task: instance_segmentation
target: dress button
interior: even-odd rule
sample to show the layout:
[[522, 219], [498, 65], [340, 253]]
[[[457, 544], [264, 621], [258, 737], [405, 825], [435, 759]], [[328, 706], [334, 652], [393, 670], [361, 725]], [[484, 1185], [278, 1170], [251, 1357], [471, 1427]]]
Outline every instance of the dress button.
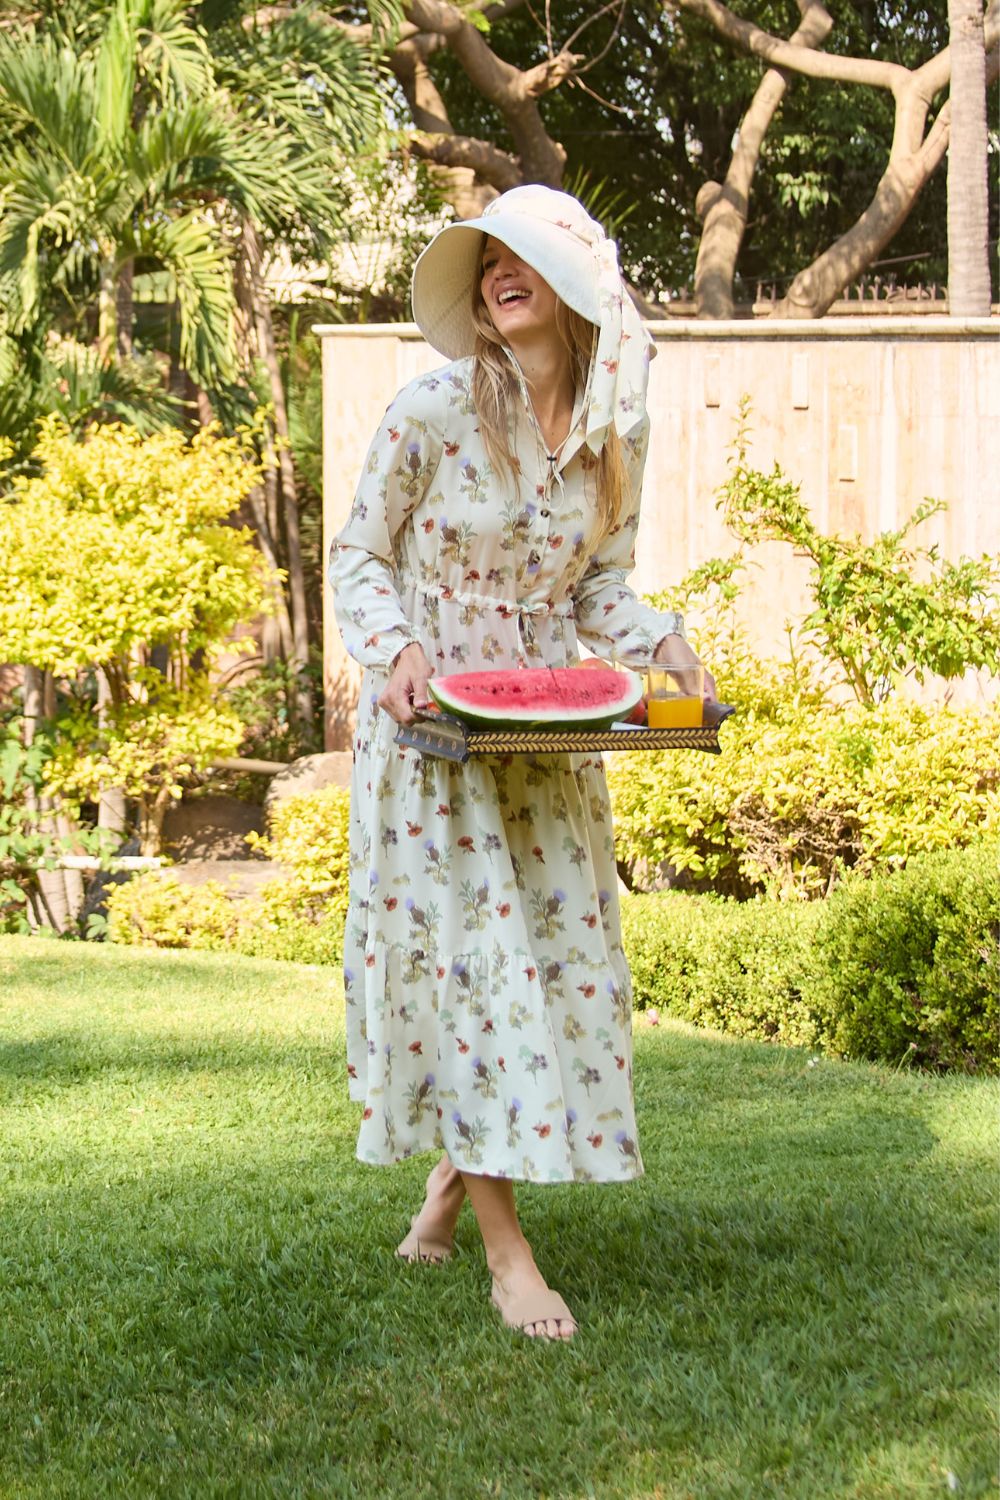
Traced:
[[540, 510], [540, 516], [546, 520], [550, 515], [550, 510], [544, 508]]

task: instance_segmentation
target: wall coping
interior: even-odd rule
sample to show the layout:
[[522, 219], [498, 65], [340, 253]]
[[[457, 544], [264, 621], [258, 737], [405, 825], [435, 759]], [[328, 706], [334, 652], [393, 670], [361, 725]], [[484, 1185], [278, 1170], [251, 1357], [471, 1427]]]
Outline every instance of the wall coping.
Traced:
[[[952, 318], [946, 315], [858, 315], [815, 319], [748, 319], [716, 320], [683, 318], [647, 321], [645, 326], [656, 341], [708, 341], [746, 339], [778, 341], [821, 341], [863, 339], [971, 340], [975, 341], [1000, 339], [1000, 318]], [[402, 341], [424, 341], [422, 333], [414, 322], [351, 324], [314, 324], [311, 330], [321, 338], [377, 338], [394, 337]]]

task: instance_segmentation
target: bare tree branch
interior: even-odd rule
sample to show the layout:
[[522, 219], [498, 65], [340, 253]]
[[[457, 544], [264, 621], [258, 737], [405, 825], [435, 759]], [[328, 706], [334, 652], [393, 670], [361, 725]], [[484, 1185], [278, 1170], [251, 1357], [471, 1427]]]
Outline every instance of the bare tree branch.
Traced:
[[617, 11], [612, 31], [604, 47], [596, 54], [588, 58], [582, 68], [590, 69], [602, 60], [612, 47], [620, 32], [627, 6], [627, 0], [609, 0], [591, 15], [583, 21], [563, 44], [562, 50], [569, 52], [588, 28], [608, 14]]
[[415, 132], [410, 139], [410, 148], [416, 156], [431, 163], [452, 168], [467, 168], [499, 192], [518, 186], [522, 180], [518, 164], [514, 158], [485, 141], [453, 133], [436, 134], [428, 132]]
[[903, 86], [912, 75], [901, 65], [882, 60], [857, 58], [822, 53], [778, 38], [752, 23], [737, 16], [718, 0], [676, 0], [680, 8], [708, 20], [722, 36], [743, 50], [759, 57], [771, 66], [812, 77], [850, 83], [862, 83], [894, 91]]
[[[929, 106], [928, 91], [931, 86], [935, 92], [948, 83], [950, 74], [950, 54], [947, 48], [909, 75], [908, 88], [897, 101], [897, 115], [906, 112], [907, 129], [897, 127], [887, 166], [869, 206], [853, 226], [809, 266], [795, 277], [785, 297], [775, 307], [775, 317], [821, 317], [846, 287], [869, 265], [903, 224], [926, 182], [944, 159], [948, 148], [950, 129], [950, 101], [943, 105], [925, 139], [922, 135]], [[1000, 73], [1000, 3], [988, 8], [985, 32], [987, 85], [995, 81]], [[918, 124], [920, 138], [914, 150], [907, 147]]]
[[[742, 121], [724, 183], [706, 183], [699, 192], [695, 208], [704, 223], [695, 268], [695, 296], [698, 316], [716, 318], [733, 317], [733, 285], [737, 260], [747, 223], [750, 191], [764, 138], [790, 82], [786, 72], [772, 67], [765, 72]], [[801, 22], [789, 41], [789, 46], [813, 48], [823, 42], [833, 26], [832, 19], [820, 0], [800, 0]]]

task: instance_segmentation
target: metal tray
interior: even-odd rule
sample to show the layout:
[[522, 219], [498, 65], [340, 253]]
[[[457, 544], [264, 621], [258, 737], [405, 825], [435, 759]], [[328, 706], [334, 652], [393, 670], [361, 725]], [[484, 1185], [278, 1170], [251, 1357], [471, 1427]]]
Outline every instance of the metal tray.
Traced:
[[714, 703], [705, 706], [705, 721], [701, 727], [663, 729], [617, 723], [606, 729], [546, 729], [474, 728], [449, 715], [428, 713], [409, 726], [400, 726], [396, 735], [396, 744], [416, 749], [424, 754], [462, 763], [475, 756], [506, 754], [544, 754], [622, 751], [695, 749], [713, 754], [722, 752], [718, 736], [719, 726], [735, 711], [731, 706]]

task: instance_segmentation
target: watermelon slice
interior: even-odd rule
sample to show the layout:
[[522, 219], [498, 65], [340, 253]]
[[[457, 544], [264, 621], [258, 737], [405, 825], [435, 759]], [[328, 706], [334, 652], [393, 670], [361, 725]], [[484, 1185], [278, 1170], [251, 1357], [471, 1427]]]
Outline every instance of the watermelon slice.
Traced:
[[608, 668], [581, 672], [574, 667], [562, 667], [471, 672], [433, 678], [429, 684], [430, 694], [442, 710], [474, 726], [539, 727], [602, 727], [626, 717], [643, 696], [643, 681], [636, 673]]

